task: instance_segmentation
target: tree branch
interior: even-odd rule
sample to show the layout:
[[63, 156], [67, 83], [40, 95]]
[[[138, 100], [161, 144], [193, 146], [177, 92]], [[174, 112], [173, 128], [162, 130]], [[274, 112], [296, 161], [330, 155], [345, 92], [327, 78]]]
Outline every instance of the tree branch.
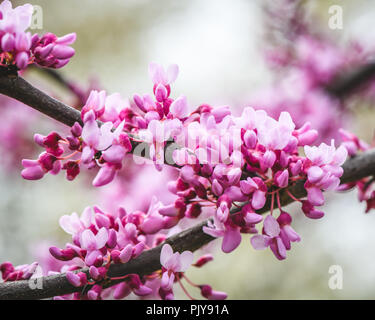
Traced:
[[330, 85], [326, 87], [328, 93], [339, 98], [343, 98], [351, 94], [364, 87], [370, 80], [374, 79], [375, 73], [375, 62], [371, 62], [362, 66], [356, 70], [351, 73], [337, 76], [335, 81]]

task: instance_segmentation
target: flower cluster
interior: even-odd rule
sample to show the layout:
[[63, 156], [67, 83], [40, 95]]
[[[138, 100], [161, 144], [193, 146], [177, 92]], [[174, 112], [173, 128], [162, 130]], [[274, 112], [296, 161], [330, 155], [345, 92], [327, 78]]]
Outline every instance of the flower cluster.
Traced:
[[5, 282], [10, 281], [29, 280], [34, 274], [38, 266], [38, 262], [35, 262], [30, 265], [22, 265], [15, 267], [14, 267], [12, 263], [8, 262], [7, 262], [0, 264], [0, 271], [2, 274], [2, 278]]
[[[368, 213], [371, 209], [375, 209], [375, 181], [373, 177], [367, 177], [354, 182], [340, 185], [339, 190], [344, 191], [349, 190], [355, 187], [358, 191], [358, 198], [360, 202], [366, 202], [366, 208], [365, 212]], [[370, 146], [355, 135], [345, 130], [341, 129], [339, 132], [341, 136], [342, 141], [342, 145], [347, 149], [349, 156], [353, 157], [354, 156], [361, 152], [369, 150]]]
[[[129, 137], [123, 130], [125, 122], [117, 123], [117, 128], [111, 120], [100, 125], [96, 120], [109, 116], [104, 111], [104, 103], [110, 101], [112, 97], [105, 98], [105, 92], [92, 91], [87, 103], [82, 110], [82, 114], [84, 127], [77, 123], [71, 128], [71, 134], [63, 139], [57, 132], [53, 132], [46, 136], [35, 134], [34, 141], [46, 150], [39, 156], [38, 160], [23, 160], [22, 163], [25, 168], [22, 172], [23, 178], [30, 180], [37, 180], [42, 178], [46, 173], [57, 174], [61, 169], [66, 171], [66, 178], [72, 182], [80, 172], [82, 166], [91, 169], [99, 165], [100, 169], [92, 184], [97, 187], [107, 184], [113, 180], [118, 170], [122, 168], [122, 161], [127, 153], [132, 150], [132, 146]], [[94, 105], [102, 109], [91, 109]], [[67, 155], [63, 156], [65, 152], [71, 152]]]
[[30, 27], [33, 13], [33, 5], [27, 4], [13, 8], [10, 0], [4, 0], [0, 5], [0, 66], [15, 66], [20, 70], [26, 69], [28, 65], [34, 63], [43, 67], [60, 68], [66, 65], [75, 53], [74, 49], [69, 46], [76, 40], [76, 35], [72, 33], [59, 38], [55, 35], [51, 33], [47, 33], [41, 37], [37, 34], [32, 35], [32, 33], [25, 31]]
[[[196, 285], [183, 273], [193, 264], [193, 254], [188, 251], [180, 253], [174, 253], [170, 245], [164, 244], [161, 250], [160, 262], [161, 270], [143, 277], [134, 274], [130, 274], [123, 277], [110, 277], [107, 272], [112, 264], [124, 264], [140, 255], [143, 251], [156, 247], [162, 243], [166, 236], [162, 232], [155, 236], [153, 230], [146, 232], [144, 226], [148, 214], [140, 211], [128, 213], [122, 207], [114, 214], [105, 212], [96, 206], [86, 208], [80, 217], [75, 213], [60, 217], [60, 225], [64, 231], [72, 236], [72, 243], [67, 243], [64, 249], [51, 247], [49, 251], [52, 256], [63, 263], [60, 271], [66, 273], [66, 277], [73, 286], [77, 287], [92, 286], [88, 292], [54, 298], [59, 299], [84, 299], [97, 300], [111, 295], [116, 299], [122, 299], [132, 293], [140, 297], [174, 299], [173, 289], [174, 283], [178, 282], [189, 297], [191, 297], [180, 280], [185, 279], [189, 284], [200, 289], [204, 298], [211, 299], [226, 299], [226, 293], [214, 291], [207, 285]], [[21, 279], [28, 279], [31, 267], [35, 269], [36, 265], [19, 267], [15, 269], [8, 263], [3, 263], [1, 270], [5, 281], [13, 281]], [[204, 255], [193, 265], [199, 268], [213, 259], [211, 255]], [[111, 280], [124, 280], [121, 283], [108, 289], [104, 289], [102, 285]], [[89, 273], [77, 271], [83, 267], [89, 267]], [[49, 271], [49, 275], [56, 274], [56, 271]], [[154, 210], [154, 204], [149, 210]]]
[[[311, 219], [321, 218], [325, 213], [315, 208], [324, 204], [323, 190], [337, 190], [343, 171], [341, 167], [347, 156], [347, 148], [323, 143], [318, 146], [313, 145], [319, 133], [307, 123], [297, 129], [289, 113], [283, 112], [277, 120], [267, 115], [265, 111], [247, 107], [240, 116], [233, 116], [228, 106], [214, 108], [203, 104], [190, 113], [186, 97], [172, 98], [170, 84], [177, 78], [178, 68], [173, 65], [166, 70], [156, 64], [150, 64], [150, 75], [154, 85], [153, 95], [135, 95], [133, 107], [124, 102], [118, 94], [107, 96], [105, 92], [92, 91], [81, 112], [83, 126], [77, 123], [71, 129], [71, 135], [65, 138], [54, 132], [47, 136], [35, 135], [34, 140], [45, 149], [38, 160], [24, 160], [23, 177], [27, 179], [39, 179], [47, 172], [55, 174], [61, 169], [66, 170], [68, 180], [74, 179], [82, 167], [91, 168], [99, 166], [99, 171], [92, 184], [98, 187], [110, 183], [121, 168], [124, 157], [129, 152], [141, 156], [133, 146], [146, 145], [152, 163], [161, 170], [170, 153], [173, 166], [179, 169], [177, 177], [168, 184], [169, 191], [175, 195], [175, 200], [166, 205], [154, 198], [147, 212], [136, 211], [129, 214], [121, 207], [116, 214], [109, 214], [97, 207], [87, 208], [80, 217], [76, 213], [61, 218], [60, 224], [65, 231], [72, 235], [72, 242], [62, 249], [53, 246], [49, 252], [58, 260], [67, 262], [61, 272], [67, 272], [68, 279], [75, 287], [92, 286], [88, 293], [75, 293], [74, 298], [98, 299], [107, 295], [101, 284], [111, 278], [107, 274], [111, 264], [126, 263], [143, 252], [161, 244], [167, 236], [166, 232], [183, 221], [211, 217], [203, 231], [214, 237], [223, 237], [222, 250], [228, 253], [237, 248], [241, 241], [242, 234], [254, 234], [250, 242], [256, 250], [269, 247], [278, 259], [285, 259], [292, 242], [300, 241], [300, 237], [292, 227], [292, 216], [283, 209], [281, 198], [288, 197], [301, 203], [304, 214]], [[141, 278], [136, 275], [128, 275], [121, 278], [123, 282], [114, 288], [113, 297], [122, 298], [132, 292], [138, 296], [155, 295], [164, 299], [173, 299], [173, 283], [178, 282], [189, 296], [181, 281], [182, 277], [198, 288], [203, 296], [210, 299], [224, 298], [226, 294], [214, 291], [207, 285], [197, 286], [187, 279], [184, 273], [192, 261], [192, 252], [174, 253], [171, 247], [164, 245], [161, 254], [161, 271]], [[294, 185], [302, 183], [307, 191], [307, 200], [297, 199], [291, 191]], [[271, 212], [264, 220], [261, 234], [257, 234], [267, 202]], [[194, 265], [200, 267], [211, 259], [202, 258]], [[89, 273], [75, 271], [85, 266], [89, 267]], [[276, 205], [281, 213], [275, 218]], [[68, 148], [72, 153], [63, 157]]]

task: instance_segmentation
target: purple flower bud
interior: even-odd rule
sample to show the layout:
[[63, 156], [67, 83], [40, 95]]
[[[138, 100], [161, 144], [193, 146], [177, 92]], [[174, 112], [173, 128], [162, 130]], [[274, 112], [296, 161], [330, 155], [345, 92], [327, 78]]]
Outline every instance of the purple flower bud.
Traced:
[[63, 60], [68, 59], [70, 59], [75, 54], [75, 50], [71, 47], [57, 44], [58, 45], [55, 45], [51, 52], [51, 53], [55, 58]]
[[251, 130], [247, 130], [244, 135], [244, 142], [246, 147], [250, 149], [254, 149], [256, 145], [257, 141], [257, 138], [255, 132]]
[[138, 257], [144, 250], [145, 248], [145, 244], [142, 242], [139, 243], [133, 247], [133, 251], [132, 256], [134, 258]]
[[174, 217], [178, 215], [178, 211], [174, 204], [170, 204], [172, 205], [165, 206], [159, 209], [159, 213], [164, 216]]
[[38, 180], [42, 179], [45, 173], [43, 169], [42, 169], [40, 165], [35, 165], [37, 166], [28, 167], [23, 170], [22, 170], [21, 174], [24, 179], [29, 180]]
[[156, 88], [155, 93], [156, 100], [159, 102], [163, 102], [168, 96], [168, 91], [163, 84], [159, 84]]
[[93, 181], [93, 186], [98, 187], [100, 187], [108, 184], [111, 182], [112, 182], [116, 175], [116, 171], [114, 167], [112, 166], [107, 165], [103, 165], [99, 171], [97, 175]]
[[68, 271], [66, 274], [67, 280], [75, 287], [80, 287], [82, 286], [81, 281], [81, 277], [77, 274], [71, 271]]
[[112, 249], [113, 248], [117, 245], [117, 235], [115, 230], [114, 229], [110, 229], [108, 235], [108, 237], [107, 246]]
[[25, 52], [19, 52], [16, 56], [16, 63], [19, 69], [25, 69], [28, 65], [29, 57], [27, 53]]
[[1, 47], [4, 52], [13, 51], [15, 47], [15, 40], [13, 35], [8, 33], [4, 35], [1, 40]]
[[212, 192], [217, 196], [218, 196], [222, 195], [223, 191], [223, 187], [221, 185], [217, 180], [218, 179], [214, 179], [212, 185]]
[[71, 133], [76, 137], [80, 137], [82, 133], [82, 126], [77, 122], [75, 122], [71, 129]]
[[76, 33], [71, 33], [64, 36], [60, 37], [56, 40], [56, 44], [67, 45], [73, 44], [76, 40]]
[[199, 268], [203, 266], [208, 263], [208, 262], [213, 261], [214, 257], [210, 254], [206, 254], [206, 255], [201, 256], [194, 265], [194, 266]]
[[128, 244], [120, 253], [119, 258], [122, 263], [127, 263], [132, 257], [133, 250], [133, 246], [130, 244]]
[[275, 181], [278, 187], [279, 186], [280, 188], [284, 188], [288, 186], [289, 177], [289, 173], [287, 169], [283, 170], [285, 171], [278, 171], [275, 175]]

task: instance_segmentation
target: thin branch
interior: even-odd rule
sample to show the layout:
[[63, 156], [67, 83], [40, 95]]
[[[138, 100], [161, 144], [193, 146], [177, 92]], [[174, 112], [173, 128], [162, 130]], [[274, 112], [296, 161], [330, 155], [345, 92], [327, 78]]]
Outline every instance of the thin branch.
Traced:
[[339, 98], [343, 98], [353, 93], [362, 88], [372, 80], [374, 79], [375, 73], [375, 61], [370, 63], [366, 64], [357, 69], [350, 73], [342, 75], [338, 75], [331, 85], [327, 86], [326, 89], [328, 93]]

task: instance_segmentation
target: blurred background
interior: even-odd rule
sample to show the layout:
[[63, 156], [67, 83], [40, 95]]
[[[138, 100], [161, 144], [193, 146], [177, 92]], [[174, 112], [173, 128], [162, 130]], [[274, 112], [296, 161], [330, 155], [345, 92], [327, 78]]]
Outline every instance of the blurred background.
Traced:
[[[350, 72], [363, 63], [371, 61], [375, 46], [375, 34], [371, 32], [375, 17], [374, 2], [370, 0], [252, 1], [241, 0], [233, 1], [114, 0], [100, 1], [90, 0], [11, 1], [16, 5], [28, 2], [41, 7], [43, 11], [43, 30], [34, 30], [40, 33], [49, 31], [61, 35], [72, 32], [77, 32], [76, 55], [60, 73], [87, 90], [91, 85], [105, 89], [110, 93], [118, 92], [130, 99], [134, 93], [151, 93], [152, 84], [148, 77], [148, 65], [152, 60], [166, 65], [176, 62], [180, 67], [180, 75], [172, 90], [174, 98], [183, 93], [192, 107], [205, 103], [232, 106], [237, 114], [246, 106], [268, 105], [270, 114], [285, 110], [311, 116], [312, 120], [326, 135], [319, 137], [323, 141], [330, 141], [329, 132], [335, 133], [341, 125], [357, 134], [364, 140], [371, 143], [375, 121], [375, 104], [371, 87], [342, 100], [323, 96], [321, 87], [341, 72]], [[227, 291], [229, 299], [373, 299], [375, 295], [375, 213], [364, 214], [365, 204], [357, 201], [357, 191], [341, 194], [329, 194], [324, 209], [326, 216], [317, 221], [306, 219], [297, 207], [288, 208], [295, 218], [294, 229], [302, 236], [302, 242], [294, 244], [285, 261], [277, 261], [270, 251], [255, 251], [246, 236], [239, 249], [229, 255], [220, 252], [218, 240], [212, 248], [217, 259], [203, 268], [188, 271], [189, 277], [197, 283], [210, 283], [216, 290]], [[11, 261], [15, 264], [31, 263], [47, 253], [49, 245], [62, 245], [71, 239], [59, 227], [58, 218], [75, 211], [80, 214], [86, 206], [97, 204], [105, 206], [111, 189], [98, 191], [88, 187], [87, 178], [81, 176], [72, 183], [62, 177], [46, 176], [42, 181], [30, 182], [22, 179], [20, 173], [21, 158], [33, 158], [41, 151], [28, 145], [34, 133], [47, 134], [50, 130], [62, 127], [53, 121], [22, 106], [12, 107], [8, 99], [1, 99], [0, 112], [6, 121], [0, 132], [0, 261]], [[147, 206], [155, 190], [163, 197], [168, 198], [166, 184], [168, 178], [146, 168], [136, 177], [129, 177], [129, 184], [117, 198], [131, 209]], [[72, 103], [74, 96], [39, 71], [32, 71], [25, 75], [31, 82], [62, 100]], [[343, 268], [343, 290], [331, 290], [328, 285], [330, 275], [328, 271], [333, 264]], [[332, 30], [329, 26], [329, 7], [339, 4], [343, 10], [343, 28]], [[7, 146], [8, 135], [15, 127], [20, 132], [18, 145]], [[316, 76], [315, 83], [301, 87], [300, 76], [304, 79], [312, 68]], [[144, 186], [144, 190], [132, 190], [135, 185]]]

